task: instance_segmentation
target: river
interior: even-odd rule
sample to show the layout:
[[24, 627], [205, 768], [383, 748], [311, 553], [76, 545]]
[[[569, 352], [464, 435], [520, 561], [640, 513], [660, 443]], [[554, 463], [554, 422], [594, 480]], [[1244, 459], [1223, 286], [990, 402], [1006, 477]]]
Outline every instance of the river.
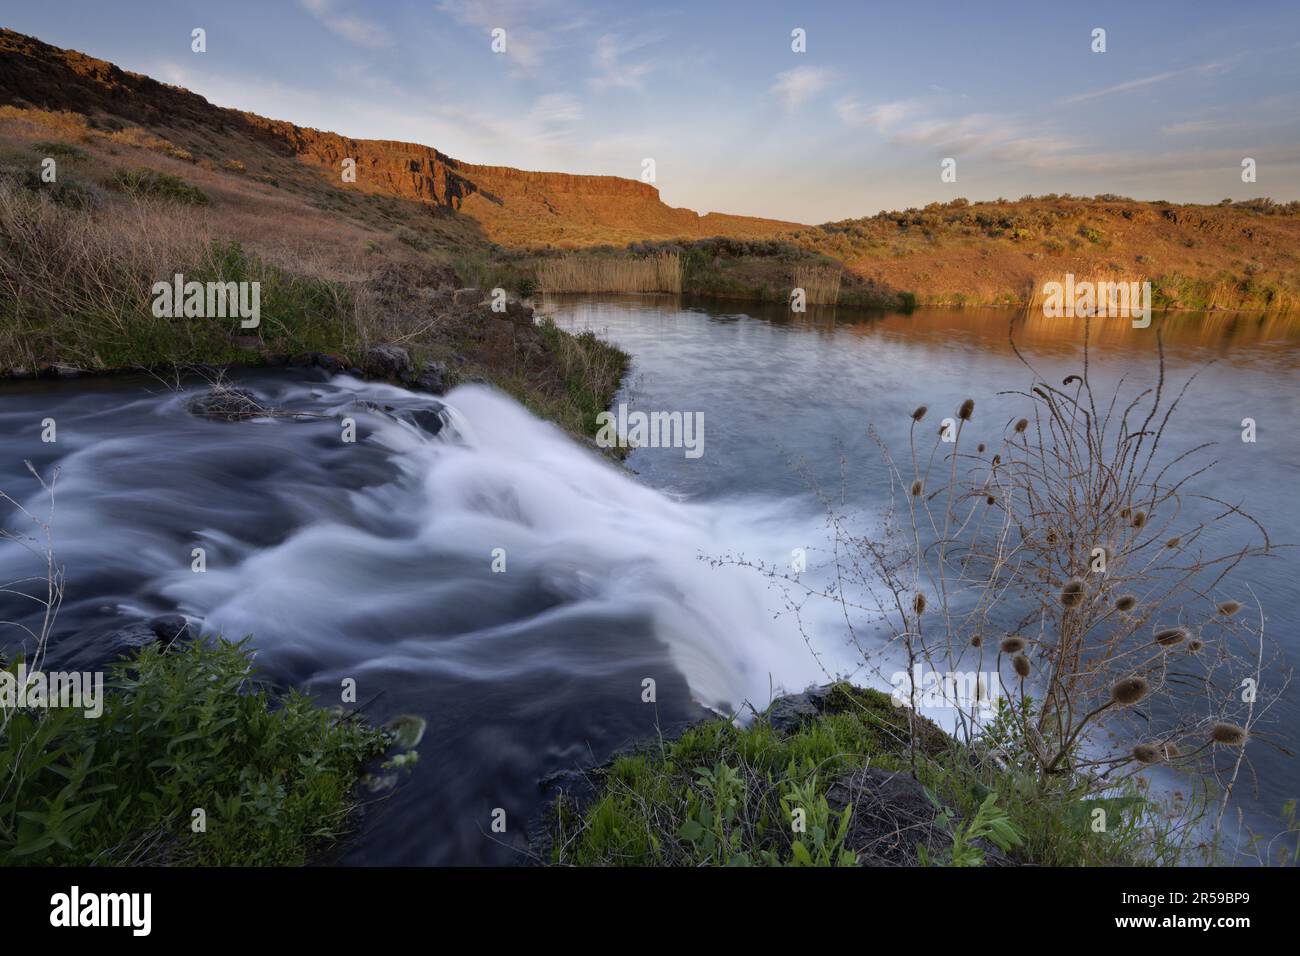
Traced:
[[[239, 373], [239, 384], [285, 414], [265, 421], [216, 422], [186, 410], [198, 382], [171, 388], [154, 378], [128, 377], [0, 385], [0, 489], [36, 512], [45, 505], [25, 459], [46, 476], [58, 466], [53, 539], [68, 582], [50, 663], [134, 617], [179, 611], [210, 632], [253, 639], [261, 672], [276, 685], [301, 687], [332, 705], [349, 677], [376, 721], [414, 712], [429, 721], [416, 766], [366, 812], [343, 863], [409, 865], [517, 862], [550, 780], [599, 762], [616, 748], [698, 718], [704, 705], [729, 713], [841, 672], [868, 682], [832, 608], [809, 609], [802, 634], [761, 574], [707, 559], [731, 554], [777, 564], [825, 540], [824, 516], [810, 487], [831, 487], [866, 521], [884, 503], [885, 473], [866, 429], [874, 423], [886, 443], [904, 440], [915, 405], [951, 410], [970, 396], [992, 438], [1019, 406], [1003, 389], [1026, 387], [1030, 377], [1006, 343], [1012, 316], [990, 311], [919, 311], [909, 315], [822, 313], [793, 317], [778, 310], [627, 297], [560, 300], [549, 305], [562, 328], [597, 330], [632, 353], [632, 368], [616, 401], [631, 410], [702, 412], [702, 455], [667, 446], [635, 448], [621, 469], [485, 386], [461, 386], [441, 400], [304, 369]], [[1166, 358], [1174, 376], [1207, 364], [1168, 433], [1172, 446], [1220, 441], [1208, 487], [1252, 511], [1276, 541], [1297, 541], [1296, 326], [1274, 319], [1184, 316], [1166, 324]], [[1248, 580], [1266, 608], [1269, 631], [1294, 662], [1300, 593], [1294, 556], [1252, 565]], [[1017, 320], [1016, 341], [1050, 379], [1079, 371], [1078, 327], [1068, 320]], [[1300, 787], [1295, 762], [1264, 745], [1251, 750], [1259, 788], [1242, 799], [1263, 830]], [[1104, 377], [1151, 370], [1154, 333], [1118, 325], [1101, 330], [1092, 359]], [[1269, 716], [1275, 743], [1296, 744], [1297, 703], [1290, 693]], [[0, 542], [0, 581], [39, 572], [21, 548]], [[21, 619], [30, 611], [0, 598], [0, 618]], [[1241, 442], [1241, 420], [1258, 422], [1258, 442]], [[341, 420], [357, 422], [357, 442], [341, 440]], [[490, 831], [495, 809], [506, 810], [506, 834]], [[41, 441], [47, 418], [56, 422], [57, 441]], [[204, 548], [206, 571], [192, 570], [195, 547]], [[647, 677], [655, 682], [655, 701], [642, 699]], [[20, 529], [22, 519], [10, 509], [4, 527]]]

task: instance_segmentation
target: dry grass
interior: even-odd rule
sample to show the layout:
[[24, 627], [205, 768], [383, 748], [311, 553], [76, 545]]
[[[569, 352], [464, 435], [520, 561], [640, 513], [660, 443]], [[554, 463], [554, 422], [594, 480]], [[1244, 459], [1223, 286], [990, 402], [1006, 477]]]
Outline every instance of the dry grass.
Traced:
[[538, 265], [537, 275], [540, 288], [547, 293], [681, 293], [682, 289], [682, 263], [678, 254], [670, 252], [638, 259], [572, 255], [544, 261]]
[[814, 305], [833, 305], [838, 303], [843, 271], [839, 266], [801, 266], [794, 269], [794, 287], [804, 289], [806, 303]]

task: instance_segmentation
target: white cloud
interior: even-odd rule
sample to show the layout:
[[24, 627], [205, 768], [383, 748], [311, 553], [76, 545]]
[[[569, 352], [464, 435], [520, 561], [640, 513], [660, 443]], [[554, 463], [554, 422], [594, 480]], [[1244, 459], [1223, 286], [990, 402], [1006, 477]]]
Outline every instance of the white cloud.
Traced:
[[832, 74], [827, 68], [813, 67], [797, 67], [778, 74], [770, 91], [780, 98], [786, 110], [792, 110], [828, 86]]
[[603, 34], [597, 39], [595, 51], [592, 56], [592, 63], [597, 72], [589, 81], [595, 88], [622, 87], [638, 90], [643, 90], [644, 78], [657, 67], [654, 61], [645, 59], [630, 61], [627, 56], [653, 42], [648, 37], [624, 41], [614, 34]]
[[838, 101], [835, 105], [836, 112], [846, 124], [853, 126], [867, 126], [883, 133], [906, 117], [914, 114], [916, 108], [913, 104], [901, 101], [883, 104], [869, 108], [850, 98], [845, 98]]
[[300, 0], [300, 4], [330, 30], [352, 43], [370, 49], [380, 49], [390, 46], [392, 42], [387, 32], [380, 25], [357, 16], [337, 12], [334, 8], [332, 0]]
[[506, 31], [506, 55], [525, 73], [534, 73], [555, 50], [564, 34], [570, 34], [586, 25], [585, 15], [572, 11], [567, 0], [441, 0], [438, 9], [462, 24], [483, 31], [483, 44], [488, 44], [491, 31], [500, 28]]
[[1100, 89], [1072, 95], [1059, 100], [1058, 105], [1069, 105], [1119, 93], [1131, 92], [1164, 82], [1171, 79], [1191, 74], [1216, 72], [1226, 65], [1226, 61], [1211, 61], [1197, 66], [1145, 76]]

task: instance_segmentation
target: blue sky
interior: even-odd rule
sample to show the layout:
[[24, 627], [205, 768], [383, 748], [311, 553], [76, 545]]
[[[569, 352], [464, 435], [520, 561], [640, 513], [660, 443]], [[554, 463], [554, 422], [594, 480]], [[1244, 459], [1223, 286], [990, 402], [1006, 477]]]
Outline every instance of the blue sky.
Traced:
[[[660, 194], [672, 205], [817, 223], [962, 196], [988, 198], [1048, 192], [1116, 193], [1178, 202], [1268, 195], [1280, 200], [1300, 199], [1300, 5], [1294, 1], [1221, 4], [1174, 2], [1060, 4], [1043, 2], [643, 3], [564, 0], [329, 0], [16, 3], [4, 0], [0, 24], [193, 90], [217, 103], [354, 136], [418, 141], [470, 162], [639, 177], [644, 157], [654, 158]], [[207, 30], [207, 53], [190, 51], [190, 30]], [[1241, 182], [1241, 160], [1256, 159], [1258, 182]], [[940, 162], [956, 159], [957, 182], [940, 182]], [[490, 32], [506, 29], [506, 54], [492, 53]], [[791, 30], [806, 30], [807, 52], [791, 51]], [[1106, 53], [1091, 52], [1092, 30], [1106, 30]]]

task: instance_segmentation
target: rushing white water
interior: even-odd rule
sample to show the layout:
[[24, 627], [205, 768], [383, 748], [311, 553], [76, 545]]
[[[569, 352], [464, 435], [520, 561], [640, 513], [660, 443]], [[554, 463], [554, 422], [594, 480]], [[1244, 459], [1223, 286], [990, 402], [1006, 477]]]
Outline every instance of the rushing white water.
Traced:
[[[709, 504], [685, 504], [650, 488], [497, 391], [481, 386], [461, 386], [445, 398], [444, 429], [431, 436], [399, 413], [439, 404], [397, 388], [340, 376], [325, 384], [296, 384], [264, 398], [279, 407], [323, 416], [320, 421], [197, 422], [185, 411], [186, 395], [125, 402], [105, 417], [103, 408], [63, 416], [71, 453], [61, 457], [56, 534], [60, 555], [76, 570], [107, 563], [148, 582], [149, 596], [200, 621], [204, 630], [232, 637], [253, 634], [261, 662], [275, 672], [323, 676], [391, 665], [479, 681], [510, 681], [540, 669], [619, 667], [624, 644], [611, 638], [606, 663], [584, 646], [572, 655], [563, 637], [567, 623], [593, 619], [635, 621], [667, 648], [698, 702], [714, 707], [765, 706], [774, 688], [796, 689], [825, 678], [791, 620], [774, 616], [776, 597], [753, 569], [711, 566], [704, 558], [727, 552], [787, 565], [792, 548], [811, 545], [817, 522], [805, 505], [749, 497]], [[250, 527], [259, 513], [288, 523], [271, 544]], [[384, 471], [345, 477], [349, 456], [386, 460]], [[360, 440], [349, 448], [338, 439], [338, 421], [348, 414], [359, 420]], [[205, 573], [194, 573], [182, 531], [207, 552]], [[288, 465], [267, 476], [262, 460], [274, 448]], [[519, 641], [520, 632], [541, 626], [547, 639]], [[358, 402], [397, 409], [397, 414], [372, 413]], [[84, 435], [90, 425], [113, 434]], [[137, 610], [125, 594], [118, 603]]]

